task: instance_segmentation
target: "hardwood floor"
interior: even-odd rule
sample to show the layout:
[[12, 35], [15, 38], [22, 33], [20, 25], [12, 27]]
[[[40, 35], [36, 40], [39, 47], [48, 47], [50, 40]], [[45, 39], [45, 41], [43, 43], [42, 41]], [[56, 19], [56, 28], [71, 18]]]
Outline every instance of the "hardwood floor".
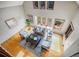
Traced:
[[61, 52], [58, 52], [50, 49], [49, 56], [50, 57], [57, 57], [61, 55], [64, 51], [63, 52], [64, 46], [61, 46]]
[[22, 37], [18, 34], [20, 33], [17, 33], [14, 35], [9, 39], [2, 44], [1, 45], [9, 52], [14, 56], [17, 56], [20, 51], [23, 52], [24, 55], [22, 56], [27, 56], [34, 57], [35, 55], [27, 49], [22, 47], [23, 46], [20, 46], [19, 42], [21, 39]]
[[[28, 57], [29, 56], [29, 57], [35, 57], [36, 55], [34, 55], [34, 53], [33, 53], [29, 50], [21, 46], [19, 43], [19, 42], [23, 38], [19, 35], [19, 33], [17, 33], [10, 38], [8, 40], [1, 44], [3, 48], [4, 47], [10, 53], [12, 54], [12, 56], [14, 56], [14, 57], [17, 56], [20, 53], [20, 54], [23, 54], [24, 57]], [[49, 51], [42, 51], [42, 56], [46, 57], [49, 56], [49, 57], [57, 57], [60, 56], [63, 52], [64, 51], [64, 46], [60, 44], [60, 49], [62, 51], [58, 52], [50, 49]], [[60, 40], [62, 40], [63, 38], [62, 35], [60, 35]], [[59, 35], [59, 34], [55, 33], [56, 34]], [[21, 53], [20, 52], [21, 52]]]

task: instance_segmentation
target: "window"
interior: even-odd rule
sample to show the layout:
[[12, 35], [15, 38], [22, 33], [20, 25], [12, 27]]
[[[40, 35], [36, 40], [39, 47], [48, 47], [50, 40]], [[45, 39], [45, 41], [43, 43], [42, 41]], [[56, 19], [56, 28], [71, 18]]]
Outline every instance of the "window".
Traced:
[[72, 32], [73, 32], [74, 28], [72, 22], [71, 22], [68, 27], [67, 31], [65, 33], [65, 38], [67, 39]]
[[54, 8], [54, 1], [33, 1], [33, 8], [36, 9], [44, 9], [53, 10]]

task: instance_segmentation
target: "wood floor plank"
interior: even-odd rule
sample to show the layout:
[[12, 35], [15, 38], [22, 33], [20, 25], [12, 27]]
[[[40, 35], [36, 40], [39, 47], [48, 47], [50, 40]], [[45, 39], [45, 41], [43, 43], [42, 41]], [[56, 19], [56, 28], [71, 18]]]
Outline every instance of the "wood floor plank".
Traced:
[[[14, 56], [15, 56], [21, 51], [23, 51], [24, 55], [25, 56], [29, 56], [34, 57], [35, 55], [27, 49], [26, 49], [21, 46], [20, 45], [18, 41], [21, 40], [21, 39], [18, 34], [16, 34], [13, 36], [2, 44], [1, 43], [2, 47], [3, 47]], [[17, 38], [18, 37], [20, 38]]]

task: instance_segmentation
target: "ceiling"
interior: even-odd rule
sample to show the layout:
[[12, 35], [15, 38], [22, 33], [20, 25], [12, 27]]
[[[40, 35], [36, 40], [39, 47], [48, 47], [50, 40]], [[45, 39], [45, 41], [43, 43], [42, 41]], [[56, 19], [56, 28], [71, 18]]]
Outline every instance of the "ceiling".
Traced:
[[22, 5], [24, 1], [0, 1], [0, 8], [10, 7], [13, 6]]

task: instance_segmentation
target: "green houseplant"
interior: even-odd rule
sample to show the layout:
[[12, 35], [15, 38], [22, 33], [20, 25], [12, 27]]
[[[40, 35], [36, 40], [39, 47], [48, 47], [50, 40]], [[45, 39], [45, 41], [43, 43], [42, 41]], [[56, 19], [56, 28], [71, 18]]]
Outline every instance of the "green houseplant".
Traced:
[[30, 19], [26, 19], [25, 22], [27, 25], [27, 26], [31, 25], [32, 21]]
[[26, 28], [25, 26], [25, 31], [28, 32], [32, 31], [32, 27], [31, 23], [32, 25], [32, 20], [31, 19], [27, 19], [25, 20]]

